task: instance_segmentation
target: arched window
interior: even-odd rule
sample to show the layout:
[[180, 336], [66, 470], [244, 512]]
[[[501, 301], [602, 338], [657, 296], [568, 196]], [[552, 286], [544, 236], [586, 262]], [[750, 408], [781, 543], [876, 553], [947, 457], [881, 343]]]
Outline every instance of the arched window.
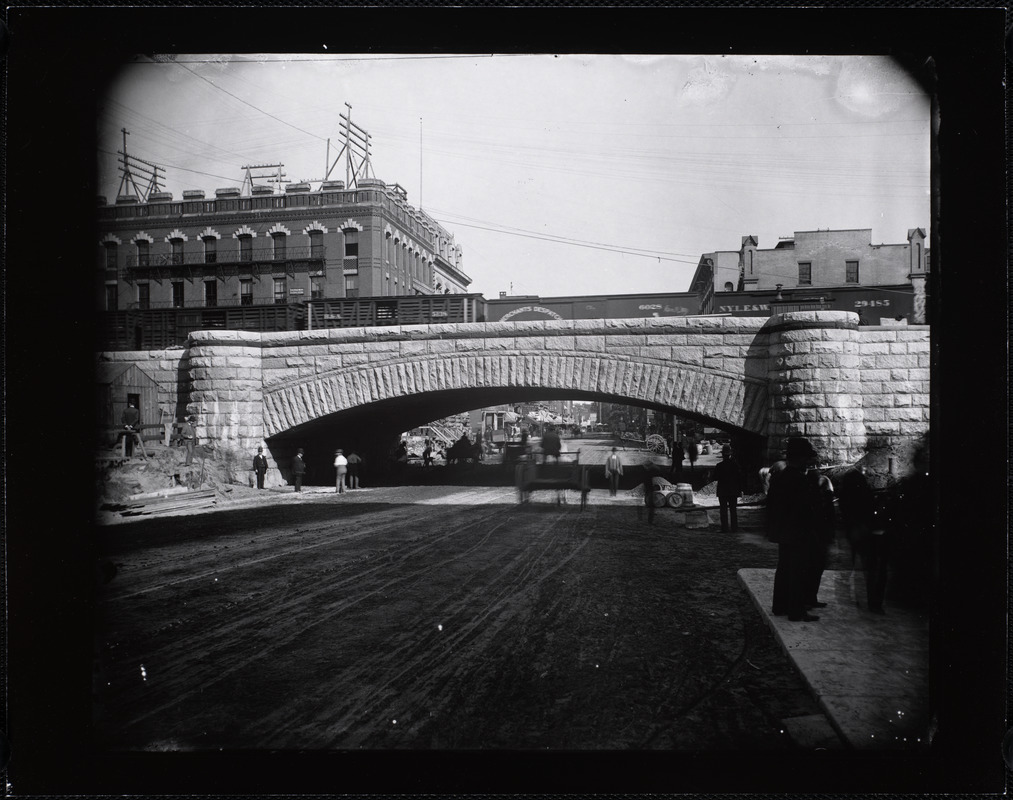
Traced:
[[145, 267], [150, 265], [150, 247], [149, 242], [145, 239], [137, 239], [135, 242], [137, 253], [137, 262], [138, 266]]
[[205, 263], [216, 263], [217, 259], [217, 237], [208, 236], [203, 238]]
[[724, 291], [725, 291], [729, 292], [734, 291], [734, 285], [730, 282], [726, 282], [724, 285]]

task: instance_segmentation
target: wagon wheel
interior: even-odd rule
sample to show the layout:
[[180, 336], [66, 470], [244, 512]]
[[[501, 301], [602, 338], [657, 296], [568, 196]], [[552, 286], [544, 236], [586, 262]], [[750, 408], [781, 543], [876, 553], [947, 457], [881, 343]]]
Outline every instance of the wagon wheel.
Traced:
[[671, 508], [678, 508], [682, 506], [684, 502], [684, 497], [680, 492], [674, 491], [667, 496], [667, 506]]
[[666, 493], [659, 491], [653, 491], [651, 498], [651, 504], [656, 508], [663, 508], [666, 504]]
[[648, 450], [654, 453], [663, 454], [666, 452], [667, 448], [665, 439], [661, 435], [655, 434], [650, 434], [646, 440], [646, 445]]

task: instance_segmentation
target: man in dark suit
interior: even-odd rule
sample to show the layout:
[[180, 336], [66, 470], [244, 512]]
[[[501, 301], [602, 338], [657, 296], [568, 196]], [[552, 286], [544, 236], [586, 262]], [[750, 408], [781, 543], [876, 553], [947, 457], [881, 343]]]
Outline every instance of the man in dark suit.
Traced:
[[788, 441], [786, 452], [786, 467], [771, 478], [767, 504], [769, 531], [768, 538], [778, 544], [778, 559], [773, 590], [772, 613], [777, 616], [787, 615], [790, 621], [816, 622], [820, 617], [808, 613], [806, 606], [811, 574], [810, 561], [813, 540], [818, 534], [819, 499], [816, 484], [805, 475], [817, 456], [815, 450], [806, 438], [793, 438]]
[[268, 468], [268, 462], [266, 457], [263, 452], [263, 447], [259, 445], [257, 454], [253, 460], [253, 468], [257, 477], [257, 489], [264, 489], [264, 484], [266, 472]]
[[124, 453], [126, 457], [132, 457], [134, 442], [134, 436], [139, 427], [140, 417], [139, 411], [132, 401], [128, 400], [128, 404], [121, 417], [121, 421], [124, 427], [124, 433], [122, 434], [125, 438], [124, 445]]
[[738, 498], [742, 495], [744, 487], [744, 481], [741, 467], [732, 455], [730, 446], [725, 444], [722, 448], [722, 460], [716, 466], [712, 476], [717, 484], [716, 491], [719, 502], [719, 513], [722, 533], [738, 532], [737, 511]]
[[293, 460], [292, 469], [294, 479], [295, 491], [301, 493], [303, 478], [306, 471], [306, 465], [304, 459], [304, 449], [299, 448], [295, 457]]

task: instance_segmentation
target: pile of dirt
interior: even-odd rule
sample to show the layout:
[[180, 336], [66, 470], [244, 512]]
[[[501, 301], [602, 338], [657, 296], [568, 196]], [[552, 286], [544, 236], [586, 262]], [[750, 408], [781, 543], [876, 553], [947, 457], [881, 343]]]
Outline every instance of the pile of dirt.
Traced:
[[98, 507], [114, 506], [137, 496], [159, 493], [183, 487], [191, 489], [212, 489], [223, 496], [232, 496], [234, 488], [248, 484], [247, 470], [241, 474], [236, 465], [228, 459], [220, 459], [213, 450], [197, 449], [192, 464], [185, 465], [185, 449], [178, 447], [169, 447], [153, 443], [145, 443], [146, 456], [136, 451], [132, 458], [125, 459], [103, 454], [96, 462], [96, 497]]

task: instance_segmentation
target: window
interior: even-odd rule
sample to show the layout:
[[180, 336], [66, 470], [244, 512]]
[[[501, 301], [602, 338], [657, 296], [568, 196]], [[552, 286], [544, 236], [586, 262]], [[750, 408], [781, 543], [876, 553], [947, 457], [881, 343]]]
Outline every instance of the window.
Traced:
[[859, 261], [846, 261], [845, 265], [846, 268], [845, 283], [859, 283]]
[[734, 287], [732, 283], [727, 281], [724, 285], [724, 291], [725, 291], [729, 292], [734, 291]]
[[274, 249], [273, 252], [274, 261], [281, 261], [286, 259], [286, 250], [287, 238], [285, 234], [281, 233], [277, 233], [272, 235]]
[[311, 277], [310, 279], [311, 299], [322, 299], [324, 296], [323, 280], [318, 277]]
[[137, 300], [139, 309], [148, 309], [150, 306], [150, 286], [146, 283], [139, 283], [137, 286]]
[[319, 230], [309, 230], [310, 248], [310, 257], [314, 259], [318, 259], [323, 257], [323, 233]]
[[138, 266], [146, 267], [150, 265], [149, 242], [141, 238], [140, 240], [136, 241], [137, 257], [137, 262]]
[[182, 281], [177, 281], [171, 283], [172, 289], [172, 304], [173, 308], [180, 308], [184, 307], [184, 285]]
[[273, 282], [274, 300], [275, 304], [285, 304], [287, 301], [287, 287], [285, 278], [274, 278]]
[[206, 307], [213, 307], [217, 306], [217, 281], [213, 280], [204, 281], [204, 298]]
[[798, 285], [812, 285], [812, 267], [811, 262], [798, 262]]
[[240, 305], [247, 306], [253, 305], [253, 283], [252, 279], [240, 279]]
[[252, 236], [248, 235], [242, 235], [238, 237], [240, 248], [240, 261], [245, 262], [250, 262], [253, 260], [252, 245]]
[[345, 297], [359, 297], [359, 281], [357, 275], [347, 275], [345, 278]]
[[107, 284], [105, 287], [105, 295], [106, 311], [113, 311], [117, 310], [118, 304], [118, 284]]
[[105, 242], [105, 263], [107, 269], [116, 269], [118, 265], [117, 262], [117, 244], [114, 242]]
[[205, 258], [205, 263], [217, 263], [217, 239], [214, 237], [208, 237], [203, 240], [204, 244]]
[[357, 258], [358, 254], [358, 231], [354, 229], [346, 230], [344, 235], [345, 239], [345, 258]]
[[179, 265], [183, 264], [183, 239], [170, 239], [171, 253], [171, 263], [174, 265]]

